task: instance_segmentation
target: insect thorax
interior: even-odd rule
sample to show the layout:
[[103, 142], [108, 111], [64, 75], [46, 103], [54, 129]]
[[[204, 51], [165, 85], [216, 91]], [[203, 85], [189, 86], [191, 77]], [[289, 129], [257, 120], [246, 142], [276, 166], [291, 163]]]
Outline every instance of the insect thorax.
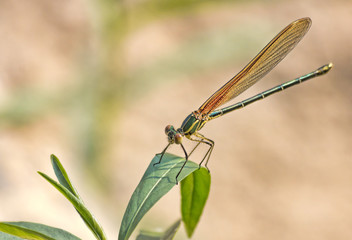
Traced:
[[204, 125], [206, 123], [206, 119], [203, 119], [199, 118], [199, 114], [196, 113], [198, 112], [191, 112], [193, 113], [189, 114], [183, 122], [180, 128], [181, 128], [185, 136], [189, 136], [200, 130]]

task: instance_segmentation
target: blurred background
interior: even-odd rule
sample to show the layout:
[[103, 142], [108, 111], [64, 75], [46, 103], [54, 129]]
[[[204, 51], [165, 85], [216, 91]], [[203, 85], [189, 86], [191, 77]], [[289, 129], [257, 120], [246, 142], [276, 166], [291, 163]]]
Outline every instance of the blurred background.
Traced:
[[[238, 101], [283, 82], [307, 73], [326, 63], [333, 62], [335, 67], [327, 74], [209, 123], [202, 129], [202, 133], [216, 142], [209, 166], [212, 174], [211, 192], [203, 215], [193, 239], [351, 239], [352, 209], [352, 83], [352, 34], [350, 26], [352, 22], [352, 2], [347, 0], [224, 1], [184, 0], [136, 0], [116, 1], [110, 0], [32, 1], [0, 0], [0, 221], [33, 221], [65, 229], [84, 239], [93, 239], [89, 231], [69, 203], [35, 172], [39, 170], [54, 176], [49, 159], [52, 152], [61, 160], [86, 203], [92, 210], [111, 239], [116, 239], [123, 214], [132, 193], [154, 155], [168, 144], [163, 130], [168, 123], [178, 128], [187, 115], [198, 108], [210, 95], [240, 70], [283, 28], [296, 19], [309, 16], [314, 23], [301, 43], [264, 79], [240, 96]], [[175, 187], [170, 193], [154, 206], [138, 227], [151, 230], [165, 229], [180, 217], [179, 187]], [[199, 148], [192, 160], [199, 162], [207, 148]], [[182, 227], [176, 238], [185, 240], [186, 236]], [[175, 146], [169, 150], [182, 156], [182, 151]], [[186, 142], [186, 148], [191, 150], [192, 143]]]

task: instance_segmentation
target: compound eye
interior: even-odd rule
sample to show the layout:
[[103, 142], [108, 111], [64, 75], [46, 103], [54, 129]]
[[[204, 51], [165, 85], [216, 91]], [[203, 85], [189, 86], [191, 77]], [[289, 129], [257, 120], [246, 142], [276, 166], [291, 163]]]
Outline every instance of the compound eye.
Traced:
[[167, 125], [165, 128], [165, 134], [168, 135], [168, 134], [173, 128], [173, 126], [171, 125]]
[[176, 133], [178, 134], [175, 134], [175, 143], [177, 144], [181, 144], [182, 142], [183, 137], [182, 136], [180, 133]]

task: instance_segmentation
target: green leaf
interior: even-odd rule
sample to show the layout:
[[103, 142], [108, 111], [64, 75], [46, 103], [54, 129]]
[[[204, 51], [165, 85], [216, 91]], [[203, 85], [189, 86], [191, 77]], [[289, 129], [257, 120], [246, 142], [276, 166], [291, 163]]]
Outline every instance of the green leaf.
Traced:
[[176, 233], [178, 230], [180, 226], [181, 220], [179, 220], [177, 221], [166, 230], [163, 236], [162, 240], [172, 240], [176, 234]]
[[0, 239], [3, 240], [23, 240], [23, 238], [17, 237], [13, 235], [8, 234], [0, 231]]
[[90, 212], [85, 206], [82, 201], [73, 194], [66, 188], [62, 185], [58, 183], [44, 173], [38, 172], [43, 178], [44, 178], [51, 184], [66, 197], [72, 204], [84, 220], [95, 236], [98, 240], [105, 240], [106, 238], [104, 233], [101, 227]]
[[69, 178], [67, 173], [59, 160], [53, 153], [51, 156], [50, 155], [52, 165], [56, 176], [61, 185], [62, 185], [78, 198], [81, 199], [77, 192], [73, 186]]
[[198, 171], [194, 172], [181, 182], [181, 205], [182, 219], [185, 225], [186, 231], [189, 238], [191, 237], [198, 223], [208, 197], [210, 189], [210, 184], [211, 180], [210, 175], [207, 169], [202, 168]]
[[[51, 158], [51, 162], [56, 176], [61, 185], [62, 185], [68, 190], [75, 196], [83, 202], [77, 191], [74, 187], [70, 180], [66, 171], [59, 160], [56, 156], [52, 154], [50, 158]], [[97, 230], [90, 228], [93, 226], [88, 222], [87, 222], [85, 218], [79, 213], [81, 217], [87, 226], [93, 233], [98, 232], [103, 232], [103, 230], [101, 229], [102, 230], [97, 229]], [[100, 228], [103, 228], [99, 225], [96, 227]], [[94, 217], [92, 214], [91, 215]]]
[[79, 238], [64, 230], [56, 228], [41, 224], [28, 222], [0, 222], [0, 239], [3, 240], [27, 239], [32, 240], [79, 240]]
[[[161, 163], [157, 165], [153, 166], [153, 164], [159, 162], [160, 154], [155, 156], [148, 167], [132, 196], [129, 202], [121, 223], [118, 240], [127, 240], [130, 236], [137, 225], [142, 218], [156, 202], [176, 185], [176, 176], [185, 160], [184, 158], [167, 153], [165, 153]], [[178, 178], [179, 182], [188, 175], [199, 168], [198, 164], [188, 161]]]
[[136, 239], [137, 240], [172, 240], [176, 234], [176, 233], [180, 226], [181, 220], [178, 220], [172, 225], [164, 232], [160, 233], [161, 232], [154, 232], [142, 230], [140, 232]]

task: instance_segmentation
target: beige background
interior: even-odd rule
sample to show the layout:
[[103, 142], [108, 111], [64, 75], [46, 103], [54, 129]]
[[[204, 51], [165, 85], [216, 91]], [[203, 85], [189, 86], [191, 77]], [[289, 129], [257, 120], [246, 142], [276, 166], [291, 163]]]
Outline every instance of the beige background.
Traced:
[[[211, 193], [203, 215], [193, 239], [351, 239], [352, 209], [352, 126], [351, 43], [352, 1], [338, 1], [299, 0], [292, 1], [208, 2], [187, 7], [155, 8], [146, 1], [127, 1], [122, 5], [104, 5], [102, 1], [13, 1], [1, 0], [0, 8], [0, 221], [34, 221], [65, 229], [84, 239], [93, 239], [70, 204], [35, 172], [39, 169], [53, 176], [49, 160], [50, 153], [54, 153], [60, 158], [87, 204], [91, 208], [111, 239], [116, 239], [120, 222], [129, 198], [154, 154], [160, 152], [167, 144], [163, 128], [168, 124], [180, 125], [185, 117], [244, 66], [272, 37], [293, 20], [307, 16], [311, 17], [313, 24], [308, 34], [293, 52], [262, 81], [240, 96], [239, 100], [310, 71], [330, 61], [335, 65], [329, 74], [291, 89], [209, 123], [202, 129], [202, 133], [217, 142], [209, 165], [212, 175]], [[164, 229], [180, 217], [178, 187], [175, 188], [153, 208], [139, 226], [146, 229]], [[204, 147], [195, 154], [193, 160], [198, 162], [204, 152]], [[103, 25], [120, 14], [115, 25]], [[182, 227], [176, 239], [186, 238]], [[175, 145], [171, 152], [183, 154]], [[192, 143], [186, 143], [187, 150], [192, 147]]]

